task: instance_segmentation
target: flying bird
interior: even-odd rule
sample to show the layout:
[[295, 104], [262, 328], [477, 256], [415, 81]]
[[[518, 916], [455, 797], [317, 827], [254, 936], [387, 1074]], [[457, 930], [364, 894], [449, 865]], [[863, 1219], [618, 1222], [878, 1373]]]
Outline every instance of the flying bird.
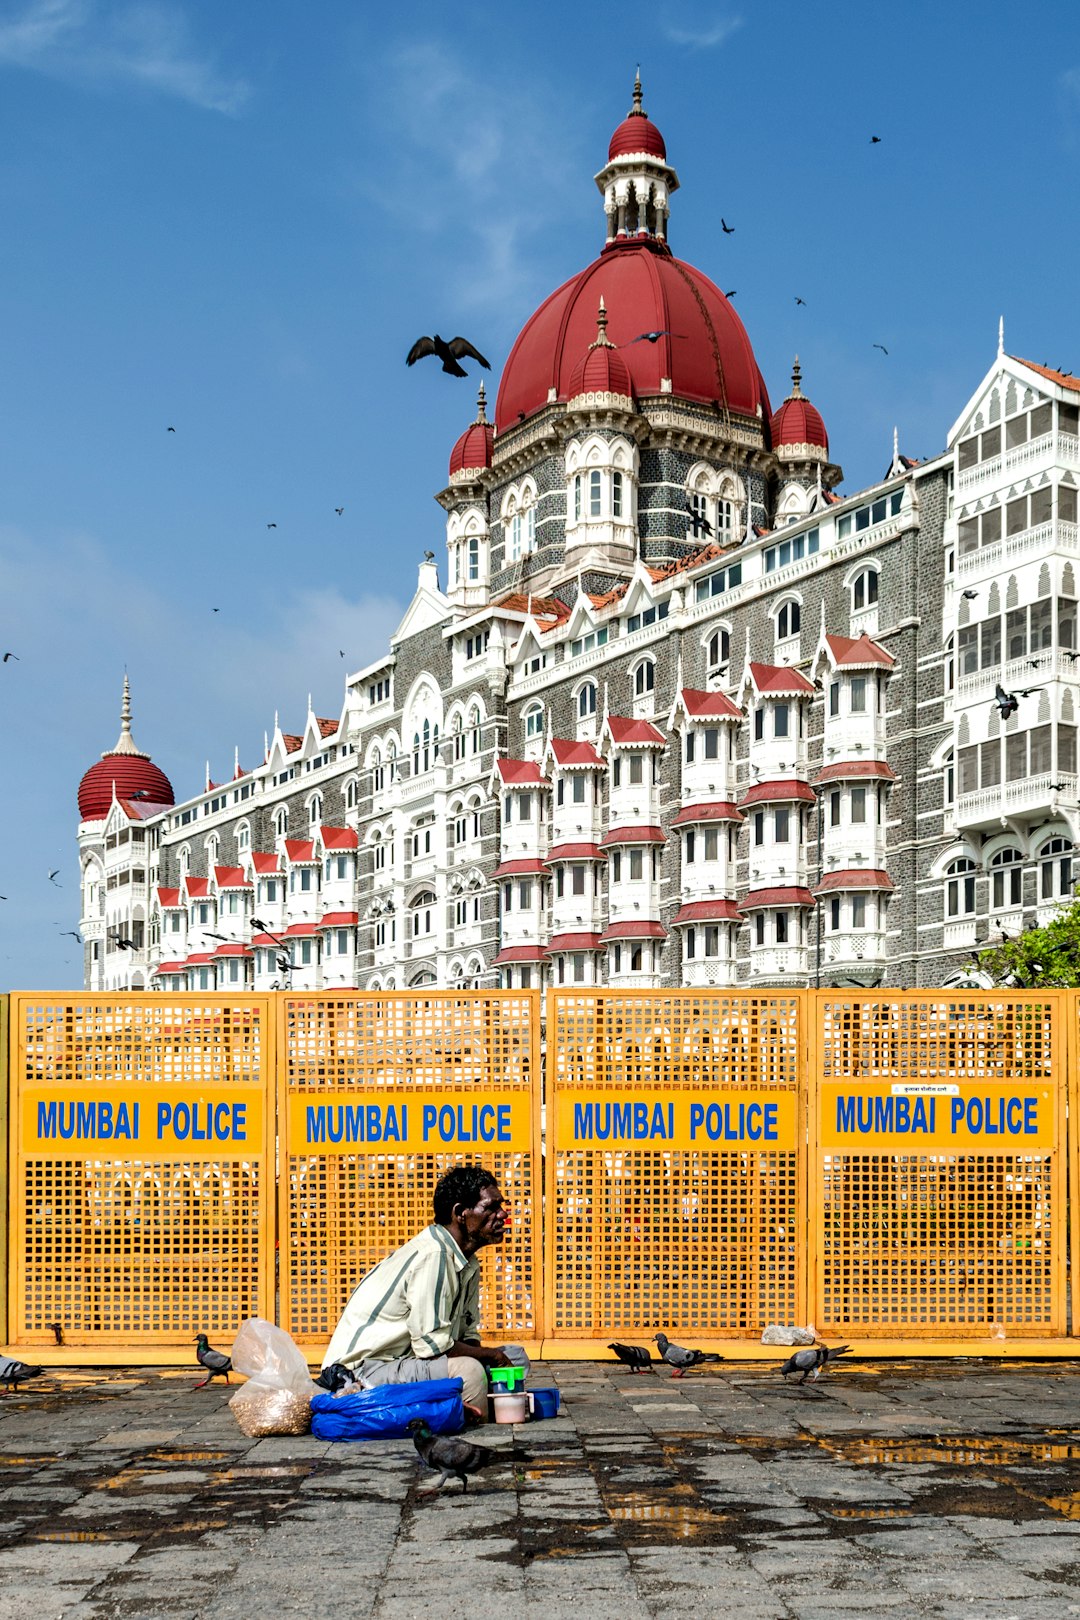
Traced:
[[435, 561], [435, 553], [430, 550], [425, 550], [424, 554], [424, 560], [430, 562]]
[[212, 612], [214, 613], [218, 613], [220, 612], [220, 608], [218, 607], [212, 607]]
[[119, 949], [126, 950], [133, 950], [137, 948], [134, 941], [129, 938], [123, 937], [117, 937], [115, 944]]
[[48, 877], [49, 881], [54, 883], [55, 886], [62, 886], [55, 882], [60, 869], [55, 869], [49, 872]]
[[725, 234], [733, 234], [735, 229], [727, 224], [726, 220], [722, 216], [721, 221], [722, 229]]
[[737, 295], [737, 290], [732, 289], [725, 292], [724, 296], [729, 300], [733, 298]]
[[74, 937], [78, 943], [82, 944], [83, 942], [80, 935], [74, 931], [62, 931], [61, 937]]
[[343, 515], [344, 507], [336, 507], [335, 511], [338, 516]]
[[850, 1352], [850, 1346], [846, 1345], [830, 1350], [824, 1344], [797, 1350], [780, 1369], [782, 1376], [786, 1379], [792, 1372], [802, 1372], [800, 1383], [804, 1385], [811, 1372], [816, 1382], [820, 1374], [821, 1370], [829, 1363]]
[[197, 1390], [206, 1387], [214, 1377], [223, 1376], [227, 1385], [229, 1381], [229, 1375], [232, 1365], [230, 1357], [212, 1348], [205, 1333], [200, 1333], [195, 1341], [197, 1346], [196, 1354], [199, 1365], [207, 1372], [207, 1377], [200, 1383], [193, 1387]]
[[6, 663], [11, 660], [20, 661], [22, 660], [12, 652], [8, 651], [3, 654], [2, 661]]
[[291, 972], [293, 968], [293, 964], [289, 958], [283, 954], [276, 956], [276, 964], [279, 970], [284, 973]]
[[964, 600], [975, 600], [979, 592], [969, 589], [963, 591], [961, 594]]
[[880, 144], [882, 139], [882, 138], [876, 135], [872, 135], [870, 139], [870, 144]]
[[426, 1420], [417, 1417], [408, 1423], [407, 1427], [412, 1435], [417, 1453], [425, 1466], [441, 1475], [436, 1489], [441, 1489], [451, 1473], [460, 1479], [465, 1495], [469, 1475], [497, 1464], [503, 1460], [505, 1453], [476, 1445], [456, 1437], [435, 1435]]
[[609, 1344], [608, 1348], [614, 1352], [618, 1359], [629, 1367], [632, 1373], [646, 1372], [650, 1370], [653, 1358], [651, 1352], [647, 1347], [631, 1346], [616, 1341]]
[[268, 530], [277, 528], [276, 522], [268, 522], [266, 526]]
[[691, 527], [696, 538], [701, 532], [710, 538], [715, 532], [714, 527], [703, 512], [699, 512], [689, 500], [685, 505], [685, 509], [692, 519]]
[[1062, 782], [1049, 783], [1051, 791], [1059, 792], [1064, 791], [1066, 784]]
[[794, 300], [797, 306], [801, 306], [806, 307], [806, 301], [802, 298], [796, 295]]
[[172, 433], [176, 432], [175, 426], [167, 426], [167, 432]]
[[879, 343], [875, 343], [871, 346], [880, 350], [886, 355], [890, 354], [889, 353], [888, 349], [883, 345]]
[[659, 1348], [662, 1359], [672, 1367], [672, 1378], [681, 1377], [690, 1368], [705, 1362], [721, 1362], [724, 1358], [720, 1354], [703, 1352], [696, 1349], [687, 1349], [672, 1343], [662, 1331], [653, 1336]]
[[45, 1369], [28, 1365], [16, 1359], [0, 1355], [0, 1383], [5, 1384], [8, 1394], [13, 1387], [17, 1395], [18, 1384], [43, 1375]]
[[339, 650], [339, 657], [343, 659], [345, 655], [343, 650]]
[[1015, 694], [1006, 692], [999, 682], [995, 687], [994, 702], [998, 707], [1001, 717], [1006, 719], [1016, 712], [1018, 708], [1018, 700]]
[[1071, 662], [1076, 662], [1080, 657], [1080, 651], [1074, 651], [1064, 650], [1063, 655], [1066, 658]]
[[447, 342], [436, 333], [433, 337], [422, 336], [413, 345], [406, 358], [406, 364], [411, 366], [420, 359], [429, 356], [436, 356], [441, 360], [443, 371], [457, 377], [466, 377], [469, 373], [458, 363], [464, 358], [474, 358], [484, 369], [491, 369], [489, 361], [467, 340], [458, 335]]
[[654, 345], [662, 336], [673, 336], [681, 339], [684, 334], [674, 334], [668, 329], [661, 329], [642, 333], [619, 347], [627, 347], [642, 341], [646, 341]]

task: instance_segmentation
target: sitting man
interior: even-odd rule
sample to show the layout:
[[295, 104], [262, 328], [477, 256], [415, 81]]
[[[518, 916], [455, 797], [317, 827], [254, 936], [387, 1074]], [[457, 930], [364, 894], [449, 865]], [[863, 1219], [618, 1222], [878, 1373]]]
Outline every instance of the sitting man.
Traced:
[[433, 1195], [435, 1222], [375, 1266], [357, 1285], [332, 1336], [322, 1365], [343, 1364], [366, 1386], [461, 1377], [464, 1403], [486, 1420], [487, 1368], [529, 1364], [522, 1347], [483, 1348], [479, 1341], [479, 1262], [475, 1255], [481, 1247], [502, 1241], [505, 1231], [504, 1201], [494, 1175], [477, 1164], [453, 1167], [440, 1178]]

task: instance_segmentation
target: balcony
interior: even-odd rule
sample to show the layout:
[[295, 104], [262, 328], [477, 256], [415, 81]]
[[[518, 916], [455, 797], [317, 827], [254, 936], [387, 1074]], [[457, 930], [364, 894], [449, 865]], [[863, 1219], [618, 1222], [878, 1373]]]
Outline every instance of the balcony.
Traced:
[[734, 960], [716, 958], [711, 959], [683, 961], [681, 972], [682, 984], [687, 987], [733, 986], [737, 981], [737, 968]]
[[886, 935], [884, 929], [858, 929], [826, 933], [823, 940], [823, 967], [833, 968], [848, 965], [854, 968], [884, 960], [886, 953]]
[[944, 922], [943, 944], [945, 951], [973, 947], [977, 942], [976, 938], [979, 924], [976, 915], [971, 915]]
[[[1015, 658], [1001, 666], [993, 666], [961, 676], [956, 683], [955, 700], [960, 705], [990, 700], [997, 684], [1001, 683], [1008, 691], [1018, 687], [1029, 688], [1044, 681], [1056, 679], [1080, 680], [1080, 660], [1068, 656], [1065, 650], [1045, 649], [1026, 656]], [[1032, 668], [1032, 659], [1037, 662], [1037, 668]]]
[[1057, 806], [1060, 802], [1075, 803], [1077, 796], [1077, 778], [1075, 774], [1053, 776], [1045, 774], [978, 790], [960, 796], [957, 808], [957, 825], [961, 827], [990, 827], [1005, 818], [1040, 813]]
[[997, 574], [1009, 566], [1044, 555], [1061, 552], [1071, 555], [1080, 555], [1080, 538], [1076, 524], [1062, 521], [1051, 521], [1025, 529], [960, 556], [957, 561], [957, 576], [962, 580]]
[[804, 945], [767, 945], [750, 947], [750, 967], [751, 977], [756, 980], [806, 976], [808, 969], [808, 948]]

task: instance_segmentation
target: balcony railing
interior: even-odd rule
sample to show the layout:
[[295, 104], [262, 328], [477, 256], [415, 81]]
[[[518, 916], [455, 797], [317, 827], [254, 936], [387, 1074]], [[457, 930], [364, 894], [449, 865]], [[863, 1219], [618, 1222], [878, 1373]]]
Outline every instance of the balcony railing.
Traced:
[[1054, 801], [1076, 802], [1077, 778], [1075, 774], [1060, 774], [1052, 777], [1049, 773], [981, 789], [959, 796], [957, 822], [960, 826], [990, 821], [999, 817], [1044, 810]]
[[1059, 520], [1036, 525], [964, 554], [957, 559], [957, 574], [962, 579], [997, 573], [1009, 565], [1043, 553], [1063, 552], [1072, 555], [1080, 554], [1080, 535], [1075, 524]]

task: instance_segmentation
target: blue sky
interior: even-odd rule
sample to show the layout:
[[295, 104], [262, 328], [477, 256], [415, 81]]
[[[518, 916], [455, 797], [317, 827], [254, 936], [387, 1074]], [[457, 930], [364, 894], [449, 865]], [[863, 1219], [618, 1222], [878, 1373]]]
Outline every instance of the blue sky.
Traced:
[[0, 988], [77, 988], [80, 954], [59, 932], [77, 924], [76, 789], [80, 774], [116, 739], [123, 668], [132, 676], [136, 736], [185, 796], [201, 789], [207, 755], [215, 778], [260, 758], [265, 728], [301, 729], [310, 691], [317, 713], [339, 713], [343, 673], [376, 657], [412, 592], [424, 548], [444, 556], [440, 488], [451, 443], [473, 415], [475, 386], [402, 361], [417, 334], [464, 332], [500, 367], [520, 326], [546, 294], [600, 251], [604, 218], [593, 182], [641, 61], [646, 105], [682, 178], [670, 221], [674, 251], [732, 289], [776, 405], [797, 351], [850, 492], [883, 473], [896, 422], [907, 454], [932, 455], [993, 357], [1002, 312], [1009, 351], [1080, 371], [1075, 267], [1080, 261], [1080, 10], [1073, 1], [1011, 5], [722, 4], [510, 5], [210, 4], [208, 0], [0, 0], [0, 301], [6, 313], [0, 358], [0, 641], [19, 658], [0, 666], [0, 724], [6, 768], [0, 830]]

